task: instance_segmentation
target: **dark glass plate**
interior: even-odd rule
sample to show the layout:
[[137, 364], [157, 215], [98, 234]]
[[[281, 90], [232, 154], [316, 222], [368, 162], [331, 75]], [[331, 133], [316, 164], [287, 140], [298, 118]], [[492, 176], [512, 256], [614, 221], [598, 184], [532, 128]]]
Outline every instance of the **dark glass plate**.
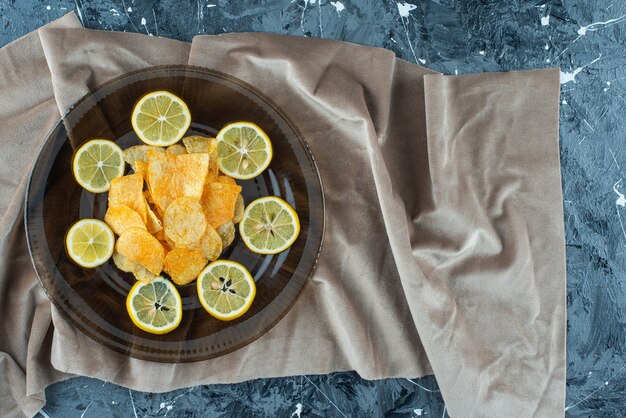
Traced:
[[[109, 82], [74, 105], [52, 130], [40, 151], [32, 171], [26, 195], [25, 220], [29, 249], [39, 279], [49, 298], [74, 326], [94, 340], [113, 350], [141, 359], [160, 362], [191, 362], [217, 357], [247, 345], [266, 332], [282, 318], [293, 305], [313, 272], [322, 245], [324, 226], [324, 201], [319, 173], [306, 142], [296, 127], [274, 103], [251, 86], [228, 75], [196, 67], [170, 66], [152, 68], [127, 74]], [[71, 162], [74, 151], [84, 142], [93, 138], [114, 139], [122, 148], [141, 143], [131, 128], [130, 118], [134, 104], [143, 94], [155, 90], [169, 90], [183, 99], [188, 105], [192, 114], [192, 124], [188, 133], [213, 136], [226, 124], [237, 121], [251, 121], [260, 126], [272, 139], [274, 156], [270, 166], [262, 175], [252, 180], [239, 181], [246, 204], [261, 196], [274, 195], [282, 197], [295, 208], [300, 218], [301, 233], [291, 248], [277, 255], [258, 255], [249, 251], [237, 235], [232, 245], [226, 248], [221, 258], [240, 262], [249, 269], [257, 284], [256, 298], [248, 312], [234, 321], [222, 322], [205, 313], [197, 297], [195, 283], [178, 287], [183, 303], [183, 320], [177, 329], [165, 335], [154, 335], [141, 331], [133, 325], [126, 311], [125, 298], [135, 280], [132, 275], [118, 270], [111, 260], [99, 268], [83, 269], [72, 263], [65, 253], [64, 239], [67, 230], [78, 219], [91, 217], [103, 219], [108, 194], [93, 194], [81, 188], [72, 177]]]

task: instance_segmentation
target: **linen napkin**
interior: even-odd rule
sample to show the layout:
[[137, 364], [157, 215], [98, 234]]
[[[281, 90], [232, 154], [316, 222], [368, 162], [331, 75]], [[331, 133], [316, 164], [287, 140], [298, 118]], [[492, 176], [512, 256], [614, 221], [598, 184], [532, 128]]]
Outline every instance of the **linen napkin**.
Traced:
[[[559, 73], [556, 69], [450, 77], [399, 60], [389, 51], [332, 41], [259, 34], [236, 34], [196, 37], [191, 44], [141, 35], [93, 31], [81, 28], [73, 13], [0, 50], [1, 77], [0, 118], [0, 210], [0, 314], [0, 408], [10, 416], [32, 415], [45, 403], [44, 390], [48, 384], [75, 375], [92, 376], [143, 391], [161, 392], [198, 384], [236, 382], [254, 378], [355, 370], [364, 378], [413, 377], [435, 373], [451, 416], [562, 416], [564, 412], [565, 364], [565, 278], [563, 221], [558, 142]], [[218, 359], [189, 364], [161, 364], [130, 358], [104, 348], [73, 328], [46, 299], [33, 271], [26, 247], [21, 213], [26, 179], [37, 149], [56, 119], [78, 99], [105, 81], [126, 72], [155, 65], [188, 63], [228, 73], [255, 86], [285, 110], [306, 138], [318, 163], [326, 200], [326, 235], [317, 270], [295, 305], [277, 325], [253, 343]]]

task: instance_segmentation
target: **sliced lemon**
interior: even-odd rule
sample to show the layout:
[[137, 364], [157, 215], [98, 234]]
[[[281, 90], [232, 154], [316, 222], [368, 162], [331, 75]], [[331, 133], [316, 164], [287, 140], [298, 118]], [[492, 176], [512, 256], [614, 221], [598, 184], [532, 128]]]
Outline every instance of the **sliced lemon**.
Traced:
[[181, 321], [182, 317], [182, 301], [180, 296], [174, 285], [168, 280], [162, 277], [158, 277], [148, 283], [138, 281], [131, 289], [127, 297], [126, 305], [129, 316], [135, 325], [142, 330], [154, 334], [165, 334], [177, 328]]
[[66, 239], [66, 249], [69, 256], [72, 260], [82, 267], [89, 268], [93, 268], [103, 264], [112, 256], [114, 248], [115, 242], [114, 234], [110, 227], [100, 220], [96, 219], [82, 219], [72, 225], [67, 234]]
[[133, 110], [131, 121], [134, 131], [143, 142], [149, 145], [165, 147], [172, 145], [179, 141], [184, 135], [191, 123], [191, 114], [185, 102], [174, 94], [166, 91], [156, 91], [144, 95], [136, 104]]
[[208, 313], [216, 318], [225, 321], [236, 319], [245, 313], [251, 305], [256, 294], [256, 288], [254, 280], [248, 270], [242, 265], [232, 261], [218, 260], [209, 264], [199, 275], [197, 281], [197, 289], [200, 302]]
[[278, 254], [292, 245], [298, 236], [300, 229], [299, 219], [295, 210], [284, 200], [274, 196], [268, 196], [253, 200], [246, 208], [239, 226], [240, 234], [246, 246], [253, 252], [263, 254]]
[[111, 141], [103, 139], [95, 139], [87, 142], [80, 147], [75, 154], [72, 167], [75, 178], [79, 184], [87, 190], [94, 193], [100, 193], [108, 191], [110, 187], [110, 180], [124, 175], [125, 163], [122, 150], [118, 145]]
[[217, 150], [219, 157], [219, 168], [225, 174], [236, 179], [246, 180], [257, 176], [265, 170], [269, 165], [273, 156], [273, 151], [270, 139], [261, 128], [254, 124], [249, 122], [238, 122], [227, 125], [220, 131], [216, 137], [217, 145]]

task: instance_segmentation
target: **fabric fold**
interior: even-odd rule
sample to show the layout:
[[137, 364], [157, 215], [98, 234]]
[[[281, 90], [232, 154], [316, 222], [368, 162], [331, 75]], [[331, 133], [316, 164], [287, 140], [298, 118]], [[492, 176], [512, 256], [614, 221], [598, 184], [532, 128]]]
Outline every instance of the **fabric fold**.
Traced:
[[[248, 379], [354, 370], [367, 379], [422, 376], [434, 372], [451, 416], [563, 416], [565, 380], [565, 290], [564, 241], [558, 141], [559, 70], [547, 70], [446, 77], [396, 58], [392, 52], [343, 42], [254, 33], [197, 36], [191, 44], [143, 35], [93, 31], [81, 28], [72, 14], [0, 50], [2, 97], [0, 101], [0, 153], [14, 157], [7, 165], [0, 165], [0, 312], [4, 322], [0, 326], [0, 399], [4, 416], [32, 415], [43, 405], [45, 385], [76, 375], [91, 376], [142, 391], [162, 392], [199, 384], [240, 382]], [[326, 204], [326, 237], [316, 271], [296, 304], [278, 324], [252, 344], [217, 359], [189, 364], [159, 364], [131, 358], [103, 347], [72, 327], [61, 312], [50, 306], [31, 266], [21, 219], [24, 190], [30, 166], [47, 131], [71, 105], [106, 81], [133, 70], [167, 64], [188, 64], [227, 73], [251, 84], [281, 107], [304, 135], [320, 169]], [[17, 73], [26, 66], [33, 69], [30, 74]]]

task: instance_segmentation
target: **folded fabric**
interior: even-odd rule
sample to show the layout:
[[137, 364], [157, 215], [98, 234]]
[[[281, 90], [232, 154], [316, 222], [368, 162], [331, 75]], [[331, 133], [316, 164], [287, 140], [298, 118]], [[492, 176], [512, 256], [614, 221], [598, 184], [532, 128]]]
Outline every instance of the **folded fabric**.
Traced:
[[[76, 375], [92, 376], [139, 390], [161, 392], [199, 384], [236, 382], [256, 378], [355, 370], [364, 378], [413, 377], [435, 373], [451, 416], [564, 416], [565, 384], [565, 255], [558, 141], [559, 71], [555, 69], [447, 77], [398, 59], [389, 51], [333, 41], [254, 33], [196, 37], [191, 44], [134, 34], [93, 31], [81, 28], [73, 13], [1, 49], [0, 102], [0, 309], [0, 408], [3, 416], [33, 415], [45, 402], [44, 389], [48, 384]], [[154, 363], [128, 357], [99, 345], [77, 330], [47, 300], [37, 280], [26, 247], [22, 216], [25, 183], [38, 149], [54, 122], [77, 100], [111, 78], [132, 70], [167, 64], [189, 64], [225, 72], [250, 83], [285, 109], [307, 140], [319, 166], [326, 202], [326, 235], [318, 267], [297, 303], [275, 327], [251, 344], [218, 359], [182, 364]]]

